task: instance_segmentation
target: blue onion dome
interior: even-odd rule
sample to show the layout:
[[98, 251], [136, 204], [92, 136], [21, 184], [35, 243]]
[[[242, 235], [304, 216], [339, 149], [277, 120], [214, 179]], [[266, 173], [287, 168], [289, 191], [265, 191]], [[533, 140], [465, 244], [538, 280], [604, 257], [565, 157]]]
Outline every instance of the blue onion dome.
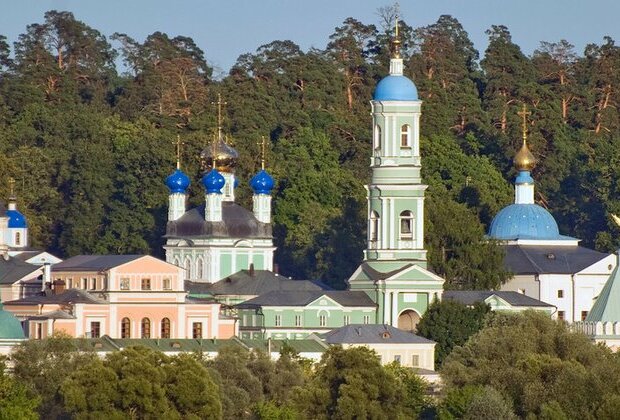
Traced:
[[377, 101], [418, 101], [418, 96], [417, 89], [414, 83], [407, 77], [400, 75], [388, 75], [381, 80], [377, 85], [374, 92], [373, 99]]
[[27, 228], [27, 222], [25, 217], [19, 210], [11, 209], [6, 211], [5, 215], [8, 217], [8, 228]]
[[177, 168], [173, 173], [166, 178], [165, 182], [171, 193], [185, 193], [190, 184], [190, 179], [184, 172]]
[[488, 236], [495, 239], [502, 240], [531, 239], [538, 239], [555, 240], [568, 239], [570, 238], [560, 235], [557, 223], [553, 217], [547, 210], [540, 206], [535, 204], [512, 204], [501, 210], [494, 218], [490, 226]]
[[24, 339], [25, 337], [20, 321], [11, 313], [3, 309], [3, 306], [0, 302], [0, 339]]
[[221, 194], [221, 191], [225, 184], [225, 178], [219, 173], [217, 169], [213, 169], [203, 176], [202, 181], [207, 193], [210, 194], [214, 193], [217, 194]]
[[255, 194], [270, 194], [274, 186], [274, 181], [272, 177], [263, 169], [257, 173], [251, 180], [250, 185], [253, 190]]

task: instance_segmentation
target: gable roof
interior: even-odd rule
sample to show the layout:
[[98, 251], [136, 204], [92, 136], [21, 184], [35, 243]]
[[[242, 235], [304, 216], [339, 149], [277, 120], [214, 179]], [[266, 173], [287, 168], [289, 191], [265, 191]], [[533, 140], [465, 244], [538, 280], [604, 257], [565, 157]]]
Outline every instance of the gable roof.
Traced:
[[266, 270], [254, 270], [253, 275], [250, 270], [242, 270], [214, 283], [185, 282], [186, 291], [193, 295], [208, 294], [215, 296], [222, 295], [253, 296], [257, 296], [274, 291], [312, 291], [329, 290], [329, 287], [317, 281], [303, 280], [293, 280]]
[[77, 255], [52, 266], [52, 271], [56, 272], [65, 271], [105, 271], [132, 261], [133, 261], [146, 256], [144, 255]]
[[443, 292], [442, 299], [453, 300], [468, 306], [480, 302], [485, 302], [490, 296], [496, 296], [503, 300], [512, 306], [519, 307], [551, 307], [555, 306], [515, 291], [464, 291], [450, 290]]
[[596, 300], [591, 310], [587, 315], [585, 321], [596, 322], [616, 322], [620, 321], [620, 266], [616, 266]]
[[0, 284], [11, 284], [31, 274], [42, 269], [40, 267], [27, 263], [11, 257], [7, 259], [0, 257]]
[[435, 342], [414, 334], [394, 327], [386, 324], [349, 324], [326, 333], [322, 336], [328, 344], [347, 344], [352, 343], [361, 344], [370, 343], [431, 344]]
[[4, 302], [6, 306], [14, 305], [52, 304], [72, 304], [76, 303], [99, 304], [108, 303], [97, 298], [91, 294], [81, 289], [69, 289], [59, 294], [48, 293], [35, 295], [15, 300]]
[[245, 308], [265, 306], [307, 306], [321, 297], [325, 296], [333, 300], [342, 306], [363, 307], [376, 307], [376, 305], [365, 292], [357, 291], [272, 291], [237, 305], [238, 308]]
[[504, 260], [504, 266], [514, 274], [572, 274], [577, 273], [603, 259], [610, 255], [578, 246], [549, 246], [527, 245], [506, 245], [504, 248], [506, 252]]

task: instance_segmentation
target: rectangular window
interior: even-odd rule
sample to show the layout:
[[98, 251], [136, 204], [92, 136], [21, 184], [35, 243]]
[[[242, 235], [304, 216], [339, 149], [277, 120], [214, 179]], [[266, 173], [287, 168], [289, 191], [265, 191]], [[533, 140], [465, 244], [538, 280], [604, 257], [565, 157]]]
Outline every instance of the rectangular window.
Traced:
[[557, 293], [557, 297], [559, 298], [563, 298], [564, 296], [564, 291], [562, 290], [558, 290]]
[[170, 290], [171, 288], [171, 279], [169, 278], [164, 278], [163, 281], [163, 289], [166, 290]]
[[394, 362], [396, 362], [400, 364], [401, 360], [401, 355], [395, 355], [394, 358]]
[[302, 325], [302, 319], [301, 315], [295, 315], [295, 326], [297, 327], [301, 327]]
[[247, 322], [247, 317], [244, 313], [244, 315], [242, 315], [242, 324], [243, 326], [247, 326], [248, 325]]
[[82, 278], [81, 281], [81, 287], [83, 290], [87, 290], [88, 284], [87, 285], [88, 279], [86, 278]]
[[100, 330], [100, 322], [91, 322], [90, 325], [90, 337], [93, 338], [99, 338], [100, 336], [101, 331]]
[[562, 322], [565, 318], [565, 312], [563, 311], [558, 311], [558, 320], [562, 320]]
[[194, 322], [192, 325], [192, 337], [195, 339], [201, 339], [203, 335], [202, 332], [202, 323], [200, 322]]
[[142, 280], [141, 278], [141, 290], [151, 290], [151, 279], [147, 278], [143, 278]]
[[96, 290], [97, 286], [96, 288], [97, 279], [95, 278], [91, 278], [90, 285], [90, 290]]
[[281, 326], [281, 315], [275, 315], [275, 326], [277, 327]]
[[66, 283], [67, 289], [69, 289], [73, 288], [73, 279], [71, 278], [67, 278]]
[[365, 324], [369, 324], [370, 319], [369, 315], [364, 315], [363, 318], [363, 323]]
[[581, 321], [585, 321], [588, 314], [588, 311], [581, 311]]
[[319, 318], [319, 323], [320, 327], [325, 327], [327, 324], [327, 317], [324, 315], [320, 315]]
[[120, 289], [123, 290], [130, 290], [130, 279], [128, 278], [121, 278], [120, 281]]
[[413, 355], [412, 358], [412, 366], [415, 367], [419, 367], [419, 355]]
[[344, 317], [344, 321], [343, 324], [345, 325], [349, 325], [350, 323], [350, 317], [349, 315], [345, 315]]

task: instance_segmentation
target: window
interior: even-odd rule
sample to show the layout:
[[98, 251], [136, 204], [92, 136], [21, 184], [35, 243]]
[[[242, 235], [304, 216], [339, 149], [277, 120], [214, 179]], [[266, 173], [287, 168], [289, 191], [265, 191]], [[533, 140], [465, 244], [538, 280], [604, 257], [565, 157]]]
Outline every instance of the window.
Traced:
[[163, 289], [166, 290], [170, 290], [171, 288], [171, 279], [169, 278], [164, 278], [162, 284], [163, 282]]
[[564, 296], [564, 291], [562, 290], [558, 290], [557, 293], [557, 297], [559, 298], [563, 298]]
[[405, 148], [411, 146], [410, 141], [410, 126], [407, 124], [401, 126], [401, 147]]
[[191, 279], [191, 263], [189, 259], [186, 259], [185, 262], [185, 272], [186, 270], [185, 277], [187, 279]]
[[378, 240], [379, 220], [379, 216], [377, 212], [371, 210], [370, 219], [369, 232], [369, 236], [370, 248], [376, 248]]
[[365, 324], [369, 324], [370, 319], [369, 315], [364, 315], [363, 318], [363, 323]]
[[202, 337], [202, 323], [200, 322], [194, 322], [192, 325], [192, 337], [195, 339], [201, 339]]
[[15, 245], [17, 246], [21, 245], [21, 234], [20, 232], [16, 232], [15, 235]]
[[141, 338], [144, 339], [149, 339], [151, 335], [151, 322], [149, 318], [143, 318], [141, 322]]
[[121, 338], [131, 338], [131, 334], [130, 329], [131, 331], [130, 323], [131, 325], [129, 318], [123, 318], [121, 322]]
[[84, 290], [86, 290], [88, 286], [87, 281], [88, 283], [88, 279], [86, 278], [82, 278], [81, 281], [81, 288]]
[[588, 311], [581, 311], [581, 321], [585, 321], [588, 314]]
[[275, 315], [275, 326], [277, 327], [281, 326], [281, 315]]
[[350, 323], [350, 317], [349, 315], [345, 315], [344, 318], [344, 325], [349, 325]]
[[196, 263], [196, 267], [197, 279], [202, 279], [203, 277], [203, 266], [204, 268], [203, 260], [200, 258], [198, 258]]
[[128, 278], [121, 278], [120, 283], [120, 289], [123, 290], [130, 290], [130, 279]]
[[302, 325], [302, 319], [301, 315], [295, 315], [295, 326], [297, 327], [301, 327]]
[[326, 315], [320, 315], [319, 318], [319, 323], [320, 327], [325, 327], [327, 324], [327, 319]]
[[374, 148], [375, 150], [380, 149], [381, 143], [381, 128], [379, 125], [375, 125], [374, 140]]
[[169, 318], [163, 318], [161, 322], [161, 338], [169, 339], [170, 337], [170, 322]]
[[402, 239], [409, 240], [413, 238], [413, 213], [408, 210], [400, 213], [400, 238]]
[[100, 329], [100, 322], [91, 322], [90, 325], [90, 337], [93, 338], [99, 338], [101, 330]]
[[151, 290], [151, 280], [148, 278], [145, 278], [141, 279], [141, 290]]
[[562, 320], [562, 322], [565, 318], [565, 312], [563, 311], [558, 311], [558, 320]]
[[[66, 282], [67, 288], [68, 289], [74, 288], [73, 287], [73, 279], [71, 278], [67, 278]], [[60, 278], [59, 280], [61, 280]]]
[[401, 355], [394, 355], [394, 362], [398, 363], [399, 365], [401, 361]]
[[90, 290], [96, 290], [97, 286], [96, 288], [97, 279], [95, 278], [91, 278], [90, 285]]
[[419, 367], [419, 355], [412, 355], [412, 366], [415, 367]]

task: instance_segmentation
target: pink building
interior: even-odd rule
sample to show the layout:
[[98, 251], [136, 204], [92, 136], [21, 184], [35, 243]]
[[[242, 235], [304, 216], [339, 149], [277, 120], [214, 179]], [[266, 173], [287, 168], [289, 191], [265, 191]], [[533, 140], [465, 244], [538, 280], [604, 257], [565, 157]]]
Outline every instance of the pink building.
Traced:
[[62, 331], [74, 337], [99, 337], [105, 335], [115, 338], [229, 338], [237, 334], [236, 319], [220, 316], [220, 304], [211, 300], [189, 298], [184, 288], [184, 269], [150, 256], [136, 255], [82, 255], [71, 258], [53, 266], [52, 273], [53, 284], [47, 283], [41, 293], [4, 303], [6, 309], [22, 320], [26, 334], [29, 338], [43, 338], [56, 332]]

